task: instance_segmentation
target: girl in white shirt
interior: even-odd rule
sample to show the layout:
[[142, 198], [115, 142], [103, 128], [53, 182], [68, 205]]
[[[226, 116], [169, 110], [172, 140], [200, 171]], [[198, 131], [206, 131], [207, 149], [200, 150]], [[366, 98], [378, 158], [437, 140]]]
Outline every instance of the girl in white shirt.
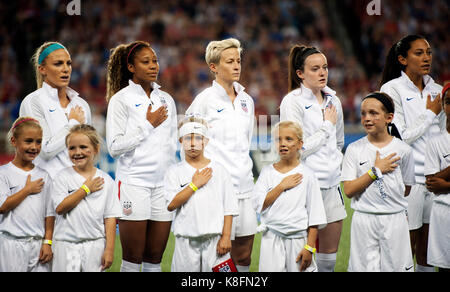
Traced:
[[91, 124], [91, 115], [90, 108], [87, 102], [80, 97], [73, 89], [69, 88], [70, 79], [72, 70], [72, 61], [69, 53], [66, 48], [59, 43], [55, 42], [46, 42], [37, 49], [32, 59], [36, 75], [37, 90], [26, 96], [22, 102], [20, 108], [20, 116], [29, 116], [38, 120], [43, 129], [42, 153], [35, 159], [35, 164], [46, 170], [54, 178], [57, 173], [62, 169], [72, 165], [67, 153], [65, 145], [65, 138], [72, 126], [82, 123]]
[[119, 221], [119, 229], [122, 248], [122, 262], [121, 271], [139, 271], [143, 262], [142, 271], [161, 271], [160, 264], [166, 245], [173, 215], [166, 207], [163, 188], [163, 180], [166, 170], [176, 162], [177, 132], [177, 118], [175, 102], [169, 94], [159, 89], [159, 85], [155, 83], [159, 72], [159, 66], [156, 54], [147, 42], [137, 41], [126, 45], [122, 43], [112, 51], [108, 64], [107, 87], [107, 96], [108, 106], [106, 126], [106, 137], [108, 150], [112, 157], [117, 158], [116, 177], [116, 188], [122, 207], [123, 213]]
[[393, 122], [399, 130], [402, 140], [412, 147], [415, 164], [415, 183], [408, 198], [408, 218], [411, 235], [411, 243], [413, 252], [417, 259], [416, 271], [434, 271], [433, 267], [428, 266], [426, 261], [427, 255], [428, 226], [431, 209], [431, 195], [425, 186], [424, 170], [426, 142], [431, 136], [445, 130], [445, 117], [441, 111], [441, 101], [440, 94], [442, 87], [434, 82], [429, 75], [432, 62], [432, 52], [429, 44], [424, 37], [417, 35], [408, 35], [392, 46], [386, 59], [380, 91], [387, 93], [394, 100], [396, 113]]
[[172, 263], [172, 272], [211, 272], [213, 267], [230, 258], [231, 242], [231, 232], [233, 216], [238, 216], [238, 208], [237, 199], [231, 181], [231, 176], [222, 165], [203, 156], [204, 148], [208, 142], [207, 125], [203, 119], [194, 117], [188, 117], [180, 124], [179, 135], [185, 155], [185, 160], [173, 166], [166, 172], [165, 181], [166, 196], [169, 211], [176, 210], [173, 228], [173, 232], [175, 236], [175, 248]]
[[427, 146], [425, 160], [425, 169], [426, 183], [428, 190], [434, 193], [433, 203], [430, 217], [428, 249], [427, 254], [427, 263], [431, 265], [439, 267], [439, 271], [450, 271], [450, 210], [450, 180], [449, 176], [450, 170], [450, 82], [444, 88], [442, 92], [443, 107], [446, 118], [446, 131], [434, 137], [428, 141]]
[[52, 195], [53, 206], [57, 214], [54, 233], [54, 257], [52, 271], [59, 272], [100, 272], [110, 267], [113, 261], [116, 232], [116, 218], [121, 215], [119, 201], [113, 192], [114, 188], [114, 182], [108, 174], [95, 167], [95, 157], [99, 154], [101, 138], [92, 126], [81, 124], [73, 127], [66, 138], [66, 142], [70, 158], [74, 166], [61, 170], [53, 182]]
[[361, 122], [368, 135], [349, 145], [344, 156], [342, 171], [342, 178], [345, 194], [352, 199], [351, 207], [355, 210], [352, 219], [349, 267], [349, 271], [361, 272], [366, 271], [413, 271], [413, 262], [410, 244], [406, 211], [408, 203], [406, 199], [411, 187], [415, 183], [414, 174], [414, 164], [411, 147], [396, 137], [393, 137], [388, 129], [393, 119], [394, 113], [394, 104], [388, 95], [376, 92], [364, 97], [361, 106]]
[[276, 148], [281, 159], [272, 165], [264, 166], [256, 183], [254, 192], [256, 211], [261, 214], [261, 225], [257, 228], [263, 232], [261, 240], [259, 268], [259, 272], [281, 272], [318, 271], [314, 258], [315, 247], [318, 230], [318, 225], [326, 223], [326, 217], [319, 184], [312, 170], [300, 162], [299, 151], [303, 145], [302, 130], [297, 122], [283, 121], [275, 126], [273, 133]]
[[231, 38], [220, 41], [211, 41], [206, 48], [205, 59], [215, 78], [212, 85], [198, 94], [186, 112], [186, 114], [199, 114], [207, 120], [209, 127], [210, 138], [205, 150], [205, 156], [223, 165], [231, 175], [233, 184], [235, 188], [239, 206], [239, 215], [233, 222], [233, 230], [235, 237], [232, 243], [231, 255], [236, 264], [239, 271], [248, 272], [251, 260], [251, 255], [257, 223], [256, 214], [252, 207], [251, 198], [254, 183], [252, 170], [253, 164], [250, 155], [250, 147], [254, 124], [254, 104], [252, 98], [244, 91], [244, 87], [239, 82], [241, 71], [241, 53], [242, 49], [240, 43], [237, 39]]
[[20, 117], [14, 123], [8, 134], [8, 140], [15, 149], [15, 155], [13, 161], [5, 165], [0, 166], [0, 272], [47, 272], [51, 270], [51, 261], [53, 256], [51, 248], [55, 215], [51, 205], [50, 191], [51, 181], [50, 177], [46, 171], [34, 165], [33, 160], [40, 154], [42, 139], [42, 129], [37, 120], [29, 117]]
[[342, 228], [342, 221], [346, 216], [344, 202], [339, 188], [340, 178], [340, 169], [343, 156], [341, 150], [344, 145], [344, 127], [342, 105], [335, 92], [327, 86], [328, 72], [328, 66], [326, 56], [315, 48], [301, 45], [296, 45], [291, 48], [289, 59], [289, 92], [283, 99], [280, 106], [280, 121], [288, 120], [298, 122], [304, 132], [304, 143], [301, 156], [304, 164], [313, 170], [319, 181], [327, 217], [327, 225], [319, 227], [318, 242], [317, 264], [320, 272], [331, 272], [335, 270], [336, 256]]

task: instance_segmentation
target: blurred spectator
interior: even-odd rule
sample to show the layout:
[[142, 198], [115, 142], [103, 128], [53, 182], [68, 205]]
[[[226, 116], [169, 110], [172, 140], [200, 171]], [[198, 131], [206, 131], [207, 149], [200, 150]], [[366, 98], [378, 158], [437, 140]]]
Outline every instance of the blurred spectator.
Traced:
[[[402, 0], [381, 2], [382, 16], [368, 16], [365, 7], [371, 1], [349, 0], [339, 1], [339, 11], [331, 11], [325, 1], [300, 1], [288, 0], [274, 1], [252, 0], [189, 0], [145, 1], [131, 0], [111, 1], [107, 0], [81, 1], [81, 16], [70, 16], [66, 14], [66, 4], [71, 1], [44, 0], [34, 1], [20, 0], [16, 1], [3, 1], [0, 7], [0, 99], [1, 130], [8, 129], [17, 114], [17, 105], [27, 94], [35, 89], [34, 74], [29, 61], [34, 50], [44, 41], [56, 40], [67, 46], [73, 57], [73, 69], [71, 86], [96, 109], [96, 115], [105, 115], [106, 65], [110, 49], [123, 42], [129, 42], [139, 39], [149, 41], [159, 56], [160, 68], [159, 84], [176, 99], [179, 114], [183, 114], [195, 95], [211, 83], [212, 77], [204, 60], [204, 52], [208, 41], [232, 36], [239, 38], [243, 45], [243, 74], [241, 82], [254, 99], [257, 115], [277, 115], [281, 99], [287, 92], [287, 59], [290, 47], [296, 42], [316, 46], [329, 58], [329, 86], [336, 90], [344, 106], [346, 124], [359, 124], [359, 101], [367, 92], [379, 89], [380, 78], [386, 54], [391, 45], [406, 34], [423, 34], [431, 44], [433, 51], [433, 78], [441, 84], [450, 77], [448, 1]], [[333, 24], [330, 15], [338, 13], [350, 40], [343, 40], [333, 34]], [[345, 50], [342, 45], [346, 41], [351, 42], [355, 56]]]

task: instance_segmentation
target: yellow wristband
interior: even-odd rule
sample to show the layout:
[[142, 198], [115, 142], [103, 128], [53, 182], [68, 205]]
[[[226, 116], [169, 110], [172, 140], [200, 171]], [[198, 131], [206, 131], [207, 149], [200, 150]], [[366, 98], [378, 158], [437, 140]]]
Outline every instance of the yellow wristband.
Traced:
[[316, 252], [316, 248], [314, 248], [310, 246], [307, 244], [305, 244], [304, 248], [310, 252], [314, 254]]
[[367, 172], [372, 179], [375, 180], [377, 179], [377, 177], [372, 170], [373, 169], [369, 169], [369, 171]]
[[47, 244], [51, 246], [52, 244], [52, 240], [49, 240], [45, 239], [44, 241], [43, 239], [43, 244]]
[[82, 188], [86, 193], [86, 195], [89, 195], [91, 192], [89, 188], [84, 184], [81, 186], [81, 190]]
[[189, 185], [189, 186], [195, 193], [198, 189], [196, 185], [195, 187], [195, 183], [194, 185], [192, 181]]

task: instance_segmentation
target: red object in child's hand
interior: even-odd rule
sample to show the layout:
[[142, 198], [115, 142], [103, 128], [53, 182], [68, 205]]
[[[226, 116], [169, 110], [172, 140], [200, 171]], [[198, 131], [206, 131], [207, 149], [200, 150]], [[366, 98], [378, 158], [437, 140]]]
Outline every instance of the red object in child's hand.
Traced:
[[229, 259], [213, 267], [212, 270], [214, 272], [238, 272], [236, 268], [234, 263], [230, 257]]

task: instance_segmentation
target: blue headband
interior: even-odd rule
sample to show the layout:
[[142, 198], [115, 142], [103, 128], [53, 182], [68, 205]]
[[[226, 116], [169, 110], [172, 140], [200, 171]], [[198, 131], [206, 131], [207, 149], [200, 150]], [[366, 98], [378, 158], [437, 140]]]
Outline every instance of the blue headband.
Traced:
[[66, 49], [65, 47], [58, 43], [54, 43], [45, 48], [40, 54], [38, 60], [38, 65], [41, 65], [42, 61], [51, 53], [56, 50], [61, 49]]

